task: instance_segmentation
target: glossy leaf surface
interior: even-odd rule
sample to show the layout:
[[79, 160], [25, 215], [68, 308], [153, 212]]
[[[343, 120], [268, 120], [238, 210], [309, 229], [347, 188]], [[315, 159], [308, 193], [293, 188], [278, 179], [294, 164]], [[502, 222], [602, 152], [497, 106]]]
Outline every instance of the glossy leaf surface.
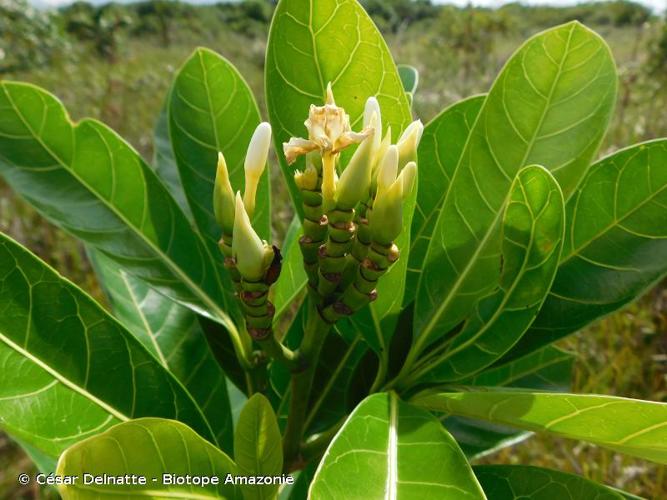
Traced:
[[305, 289], [307, 282], [307, 276], [303, 264], [303, 259], [298, 239], [302, 236], [301, 222], [299, 218], [295, 216], [290, 225], [282, 247], [281, 252], [283, 259], [281, 272], [278, 280], [273, 288], [273, 296], [272, 301], [275, 308], [275, 318], [278, 319], [293, 306], [293, 302]]
[[214, 440], [212, 432], [199, 407], [179, 382], [121, 325], [88, 296], [14, 241], [0, 234], [0, 364], [3, 383], [0, 389], [0, 423], [12, 434], [47, 455], [57, 457], [67, 446], [99, 432], [115, 423], [143, 416], [155, 416], [182, 420], [190, 425], [206, 438]]
[[562, 193], [556, 181], [548, 171], [538, 165], [521, 169], [511, 188], [502, 223], [502, 270], [498, 289], [477, 304], [474, 314], [441, 353], [435, 353], [414, 376], [417, 380], [443, 383], [462, 379], [490, 365], [508, 351], [528, 328], [535, 318], [552, 284], [561, 252], [565, 220]]
[[112, 304], [115, 315], [161, 364], [175, 376], [188, 390], [200, 406], [215, 434], [218, 442], [227, 453], [232, 451], [233, 435], [231, 411], [225, 375], [211, 353], [195, 313], [153, 290], [140, 280], [119, 270], [110, 259], [100, 254], [93, 254], [94, 267]]
[[667, 463], [667, 404], [607, 396], [544, 393], [534, 392], [491, 390], [487, 392], [439, 393], [420, 395], [413, 400], [414, 404], [433, 410], [486, 420], [536, 432], [545, 432], [569, 438], [587, 441], [623, 453], [647, 459], [663, 464]]
[[667, 139], [649, 142], [628, 148], [603, 159], [592, 167], [580, 189], [567, 205], [567, 215], [570, 222], [560, 266], [551, 292], [531, 329], [517, 347], [513, 354], [519, 355], [556, 340], [583, 327], [592, 321], [619, 308], [638, 297], [649, 286], [667, 273]]
[[[204, 236], [214, 245], [220, 238], [221, 232], [213, 213], [213, 194], [218, 152], [223, 152], [228, 166], [233, 191], [244, 190], [244, 172], [243, 165], [250, 139], [260, 120], [259, 111], [249, 87], [231, 63], [211, 50], [197, 48], [176, 75], [169, 101], [169, 131], [184, 190], [198, 227]], [[254, 227], [264, 239], [270, 240], [270, 195], [268, 167], [264, 173], [257, 192], [257, 202], [253, 223]]]
[[[3, 118], [0, 124], [0, 171], [12, 187], [50, 220], [108, 256], [131, 274], [139, 276], [163, 293], [208, 312], [235, 330], [225, 312], [224, 286], [203, 243], [192, 230], [187, 219], [162, 183], [134, 150], [111, 130], [99, 122], [87, 119], [75, 124], [70, 121], [62, 104], [51, 95], [33, 85], [5, 82], [0, 85], [0, 112]], [[227, 309], [234, 307], [230, 300]]]
[[623, 496], [610, 488], [576, 475], [550, 469], [528, 466], [486, 465], [474, 467], [474, 472], [488, 497], [497, 500], [560, 500], [568, 498], [574, 500], [623, 500]]
[[[144, 418], [120, 424], [97, 436], [88, 439], [69, 448], [59, 460], [57, 471], [59, 475], [79, 476], [80, 480], [76, 485], [59, 486], [59, 491], [65, 500], [90, 500], [102, 498], [209, 498], [242, 499], [239, 488], [231, 484], [223, 484], [227, 474], [236, 475], [235, 463], [220, 450], [204, 440], [191, 429], [180, 422], [153, 418]], [[82, 485], [83, 473], [99, 476], [106, 474], [110, 476], [139, 475], [146, 477], [147, 485]], [[166, 484], [163, 474], [171, 474], [183, 477], [189, 475], [210, 477], [215, 476], [220, 477], [220, 484], [203, 486]]]
[[[281, 474], [283, 462], [281, 433], [274, 412], [268, 400], [262, 394], [256, 394], [247, 401], [241, 412], [235, 431], [234, 455], [240, 476], [275, 476]], [[245, 499], [269, 499], [274, 497], [278, 490], [279, 485], [275, 484], [267, 485], [242, 485]]]
[[[266, 90], [269, 115], [274, 131], [275, 144], [292, 195], [295, 200], [301, 199], [293, 180], [294, 168], [303, 169], [303, 159], [290, 168], [286, 165], [282, 151], [282, 143], [293, 137], [304, 137], [306, 133], [304, 122], [311, 104], [323, 105], [327, 83], [331, 82], [337, 104], [345, 109], [350, 116], [353, 130], [360, 130], [365, 100], [376, 95], [381, 106], [384, 128], [391, 125], [394, 141], [411, 120], [410, 107], [397, 70], [384, 40], [370, 18], [356, 0], [283, 0], [277, 6], [270, 32], [266, 60]], [[296, 202], [297, 209], [301, 210], [300, 203]]]
[[379, 393], [368, 397], [355, 409], [328, 448], [319, 466], [310, 489], [310, 498], [404, 498], [485, 499], [468, 463], [454, 440], [436, 419], [428, 413], [401, 401], [392, 393]]
[[500, 220], [512, 180], [520, 168], [532, 164], [541, 164], [553, 173], [567, 199], [583, 177], [590, 161], [596, 152], [609, 120], [616, 96], [616, 72], [609, 50], [604, 41], [579, 23], [574, 22], [543, 32], [530, 39], [511, 57], [487, 96], [470, 133], [443, 204], [426, 257], [426, 263], [419, 282], [415, 318], [415, 351], [419, 352], [430, 341], [445, 334], [469, 315], [475, 303], [490, 292], [497, 282], [500, 274]]
[[419, 186], [415, 211], [411, 231], [411, 242], [404, 304], [414, 300], [419, 278], [432, 233], [453, 176], [473, 125], [485, 98], [483, 95], [472, 97], [456, 103], [448, 108], [426, 125], [418, 150], [419, 163], [418, 176]]

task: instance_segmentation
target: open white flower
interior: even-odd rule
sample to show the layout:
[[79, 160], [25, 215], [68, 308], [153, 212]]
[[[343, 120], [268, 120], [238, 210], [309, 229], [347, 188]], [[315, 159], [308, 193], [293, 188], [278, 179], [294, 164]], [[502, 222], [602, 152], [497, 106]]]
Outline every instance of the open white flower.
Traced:
[[337, 106], [334, 99], [331, 84], [328, 84], [326, 102], [324, 106], [311, 105], [309, 112], [309, 118], [304, 122], [308, 132], [308, 139], [298, 138], [291, 138], [289, 142], [283, 144], [284, 153], [288, 164], [294, 163], [298, 157], [317, 150], [323, 155], [327, 154], [334, 155], [351, 145], [360, 143], [371, 133], [368, 128], [358, 132], [352, 132], [350, 124], [350, 118], [343, 108]]

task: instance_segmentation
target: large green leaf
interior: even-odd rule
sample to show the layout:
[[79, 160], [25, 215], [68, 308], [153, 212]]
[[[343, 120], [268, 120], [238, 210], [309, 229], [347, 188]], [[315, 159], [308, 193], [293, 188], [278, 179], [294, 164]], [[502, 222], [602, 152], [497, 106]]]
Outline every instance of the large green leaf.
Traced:
[[140, 277], [162, 292], [200, 310], [205, 310], [224, 323], [237, 339], [236, 329], [225, 311], [234, 309], [236, 304], [225, 292], [226, 287], [206, 247], [192, 230], [187, 219], [156, 175], [130, 146], [103, 124], [87, 119], [73, 125], [62, 105], [55, 97], [32, 85], [19, 83], [3, 82], [0, 88], [0, 172], [13, 188], [50, 220], [108, 256], [129, 273]]
[[592, 167], [580, 189], [567, 205], [569, 225], [560, 266], [552, 290], [532, 327], [512, 353], [520, 355], [558, 339], [581, 328], [592, 321], [627, 304], [667, 273], [667, 140], [663, 139], [627, 148], [600, 161]]
[[309, 492], [311, 498], [380, 499], [440, 498], [445, 499], [481, 499], [485, 497], [468, 463], [455, 441], [436, 419], [428, 413], [401, 401], [392, 393], [380, 393], [368, 397], [355, 409], [328, 448], [317, 470]]
[[612, 489], [579, 476], [555, 470], [529, 466], [501, 465], [474, 466], [474, 472], [488, 497], [497, 500], [562, 500], [566, 498], [573, 500], [622, 500], [624, 496]]
[[[327, 83], [331, 82], [337, 104], [345, 108], [350, 115], [353, 128], [358, 129], [361, 125], [365, 100], [371, 96], [377, 96], [381, 107], [384, 127], [391, 126], [394, 141], [411, 120], [410, 107], [395, 65], [384, 40], [370, 18], [356, 0], [281, 0], [275, 12], [269, 38], [266, 59], [266, 94], [270, 120], [273, 126], [276, 149], [282, 152], [282, 143], [293, 137], [302, 137], [307, 133], [303, 125], [311, 104], [323, 105]], [[287, 166], [281, 152], [279, 158], [283, 167], [290, 192], [295, 200], [301, 199], [292, 176], [295, 168], [303, 169], [302, 160], [292, 167]], [[301, 205], [297, 203], [297, 209], [301, 212]]]
[[569, 438], [587, 441], [617, 451], [667, 465], [667, 404], [607, 396], [564, 394], [555, 394], [535, 392], [489, 390], [488, 392], [438, 393], [417, 395], [412, 403], [433, 410], [486, 420], [538, 432], [542, 431]]
[[215, 442], [211, 429], [200, 409], [182, 385], [121, 325], [88, 296], [14, 241], [0, 234], [0, 376], [0, 425], [24, 442], [52, 457], [57, 457], [67, 446], [103, 430], [115, 423], [143, 416], [154, 416], [178, 419], [188, 424], [203, 436]]
[[[525, 389], [564, 392], [570, 390], [574, 359], [573, 355], [552, 346], [549, 346], [504, 365], [490, 368], [471, 378], [458, 382], [464, 385], [517, 387]], [[442, 422], [459, 444], [469, 458], [477, 458], [487, 455], [505, 447], [527, 439], [532, 433], [513, 429], [506, 426], [458, 416], [449, 416]]]
[[419, 163], [417, 203], [411, 229], [411, 242], [404, 304], [414, 300], [421, 270], [431, 236], [451, 181], [471, 130], [486, 96], [480, 95], [463, 100], [447, 108], [439, 115], [426, 125], [418, 150]]
[[490, 365], [508, 351], [528, 328], [535, 318], [552, 284], [561, 252], [565, 222], [563, 200], [560, 188], [550, 173], [542, 167], [533, 166], [522, 169], [518, 174], [511, 188], [502, 223], [502, 270], [498, 289], [477, 304], [474, 314], [451, 342], [445, 345], [442, 353], [437, 349], [410, 379], [415, 380], [443, 383], [462, 379]]
[[[154, 418], [143, 418], [119, 424], [101, 434], [74, 445], [63, 454], [58, 463], [57, 474], [61, 476], [78, 476], [79, 480], [75, 484], [58, 486], [64, 500], [92, 500], [102, 498], [204, 498], [243, 499], [237, 485], [224, 483], [227, 476], [236, 476], [236, 465], [227, 455], [201, 438], [190, 428], [179, 422]], [[134, 475], [146, 478], [146, 485], [126, 485], [122, 484], [90, 485], [83, 484], [84, 474], [100, 477]], [[171, 481], [165, 480], [165, 476], [176, 477], [195, 476], [204, 478], [219, 477], [218, 485], [175, 484]]]
[[[235, 432], [234, 456], [238, 467], [239, 474], [246, 476], [277, 476], [282, 472], [283, 461], [281, 436], [276, 417], [269, 401], [262, 395], [258, 393], [250, 398], [241, 412]], [[270, 484], [266, 485], [248, 485], [243, 487], [243, 493], [246, 500], [255, 499], [269, 499], [274, 497], [278, 490], [278, 484]]]
[[169, 135], [169, 125], [168, 108], [170, 97], [170, 93], [168, 93], [158, 116], [154, 131], [154, 150], [152, 166], [157, 175], [163, 182], [168, 189], [179, 206], [188, 217], [192, 219], [192, 216], [181, 181], [179, 172]]
[[[203, 235], [214, 245], [220, 238], [221, 230], [213, 215], [213, 194], [218, 152], [222, 151], [226, 159], [233, 189], [242, 191], [244, 184], [244, 160], [251, 137], [260, 120], [259, 110], [249, 87], [232, 64], [218, 54], [207, 49], [197, 48], [177, 73], [169, 99], [169, 131], [184, 191], [198, 227]], [[268, 168], [264, 173], [258, 189], [256, 210], [253, 219], [253, 226], [264, 239], [270, 239], [270, 193]]]
[[231, 411], [225, 374], [211, 353], [195, 313], [153, 290], [142, 281], [123, 272], [108, 258], [101, 254], [92, 253], [92, 258], [95, 269], [112, 304], [115, 315], [158, 360], [168, 370], [180, 380], [200, 406], [215, 434], [217, 440], [226, 452], [232, 452], [233, 434]]
[[500, 220], [512, 180], [520, 168], [530, 164], [541, 164], [553, 173], [567, 199], [578, 185], [598, 147], [610, 118], [616, 94], [616, 71], [608, 48], [602, 39], [578, 23], [574, 22], [541, 33], [527, 41], [510, 59], [494, 84], [481, 109], [469, 135], [448, 190], [426, 255], [425, 266], [420, 278], [416, 300], [414, 356], [436, 338], [444, 335], [468, 316], [477, 301], [489, 293], [497, 283], [500, 273]]

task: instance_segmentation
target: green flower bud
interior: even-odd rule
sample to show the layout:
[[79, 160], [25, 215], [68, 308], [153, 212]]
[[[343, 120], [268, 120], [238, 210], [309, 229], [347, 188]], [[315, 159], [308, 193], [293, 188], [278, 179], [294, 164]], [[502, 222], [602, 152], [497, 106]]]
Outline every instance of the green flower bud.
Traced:
[[271, 126], [267, 123], [263, 121], [256, 129], [250, 141], [244, 164], [245, 176], [245, 189], [243, 198], [245, 207], [250, 217], [252, 217], [255, 208], [257, 187], [265, 168], [271, 143]]
[[369, 194], [371, 181], [372, 163], [372, 159], [374, 147], [374, 139], [376, 131], [377, 115], [373, 114], [370, 125], [371, 135], [360, 144], [341, 176], [336, 188], [336, 207], [343, 210], [349, 210], [353, 208], [362, 200], [366, 200]]
[[417, 153], [419, 144], [423, 133], [424, 127], [421, 121], [418, 120], [411, 123], [402, 134], [397, 144], [399, 151], [399, 169], [401, 169], [408, 163], [412, 161], [417, 161]]
[[403, 185], [403, 195], [404, 199], [408, 197], [411, 194], [414, 187], [417, 173], [417, 164], [414, 162], [409, 162], [400, 173], [399, 177], [402, 181]]
[[396, 179], [398, 173], [399, 153], [396, 145], [390, 145], [387, 149], [378, 169], [377, 176], [377, 192], [376, 197], [379, 197], [381, 193], [392, 185]]
[[213, 198], [214, 212], [217, 222], [223, 230], [224, 234], [231, 235], [234, 227], [235, 207], [235, 197], [230, 183], [228, 170], [224, 155], [220, 152], [218, 155], [218, 160], [215, 183]]
[[235, 202], [235, 214], [232, 245], [232, 255], [236, 262], [236, 267], [243, 278], [247, 281], [255, 282], [261, 280], [266, 273], [271, 263], [273, 250], [267, 243], [261, 240], [251, 225], [250, 219], [246, 211], [240, 192], [237, 192]]
[[299, 189], [304, 190], [314, 191], [317, 187], [318, 177], [318, 173], [315, 167], [311, 164], [309, 164], [304, 172], [298, 170], [295, 172], [294, 179], [296, 184]]
[[329, 211], [335, 205], [336, 173], [336, 163], [337, 157], [329, 153], [325, 153], [322, 158], [322, 184], [321, 188], [323, 200], [323, 204], [325, 211]]
[[386, 189], [378, 193], [378, 195], [373, 205], [373, 209], [369, 217], [369, 227], [372, 240], [384, 246], [389, 246], [400, 234], [402, 230], [403, 218], [403, 179], [399, 177]]

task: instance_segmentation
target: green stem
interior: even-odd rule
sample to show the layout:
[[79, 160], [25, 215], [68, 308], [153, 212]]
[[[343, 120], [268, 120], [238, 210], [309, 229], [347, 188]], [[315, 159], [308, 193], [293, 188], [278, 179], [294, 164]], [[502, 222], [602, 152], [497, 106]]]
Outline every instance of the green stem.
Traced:
[[346, 419], [344, 418], [325, 431], [315, 436], [315, 437], [302, 445], [301, 450], [301, 456], [305, 462], [310, 462], [311, 460], [318, 459], [321, 457], [332, 440], [343, 425]]
[[294, 463], [300, 461], [300, 445], [305, 429], [305, 422], [312, 385], [320, 353], [326, 337], [332, 325], [323, 319], [316, 305], [311, 299], [304, 338], [297, 354], [301, 363], [303, 363], [303, 370], [292, 375], [291, 386], [290, 406], [288, 414], [288, 419], [283, 438], [283, 450], [286, 469], [289, 470]]

